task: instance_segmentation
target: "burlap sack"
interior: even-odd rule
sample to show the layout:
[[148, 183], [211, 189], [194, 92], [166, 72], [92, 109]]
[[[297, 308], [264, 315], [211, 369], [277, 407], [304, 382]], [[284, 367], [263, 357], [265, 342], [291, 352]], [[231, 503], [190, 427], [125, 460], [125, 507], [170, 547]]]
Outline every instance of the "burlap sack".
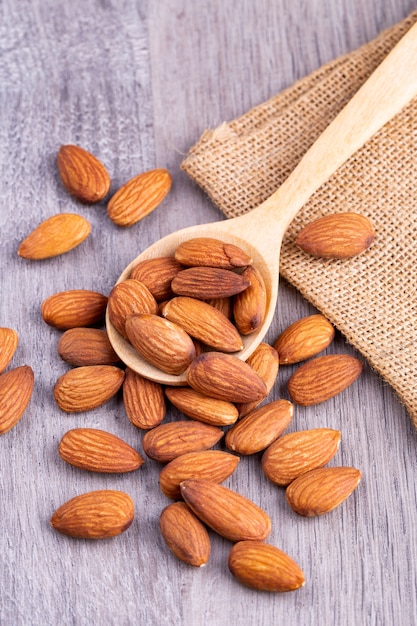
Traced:
[[[417, 98], [335, 173], [329, 181], [318, 190], [292, 223], [285, 237], [280, 264], [281, 275], [293, 285], [344, 334], [347, 340], [361, 352], [371, 365], [396, 391], [417, 427], [417, 360], [416, 356], [417, 320], [416, 273], [417, 261]], [[205, 132], [181, 164], [184, 171], [199, 184], [228, 218], [247, 212], [265, 200], [286, 178], [303, 154], [400, 38], [417, 19], [417, 12], [352, 53], [339, 58], [237, 119]], [[295, 235], [306, 224], [318, 216], [342, 211], [353, 211], [369, 216], [377, 233], [375, 244], [365, 253], [347, 261], [315, 259], [300, 251], [294, 244]]]

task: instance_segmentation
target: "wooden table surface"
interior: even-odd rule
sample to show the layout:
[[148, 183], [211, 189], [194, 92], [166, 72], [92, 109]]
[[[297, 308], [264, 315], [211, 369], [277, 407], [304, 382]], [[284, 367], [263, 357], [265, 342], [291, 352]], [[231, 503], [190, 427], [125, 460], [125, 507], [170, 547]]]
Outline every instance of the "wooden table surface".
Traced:
[[[391, 626], [417, 624], [416, 432], [391, 388], [365, 365], [361, 378], [347, 391], [321, 405], [297, 409], [289, 431], [324, 426], [342, 430], [342, 445], [332, 465], [354, 465], [363, 471], [363, 480], [353, 495], [336, 510], [319, 518], [300, 518], [286, 506], [284, 492], [267, 481], [260, 470], [259, 455], [242, 459], [237, 471], [225, 484], [252, 499], [269, 513], [274, 524], [269, 541], [289, 553], [305, 571], [305, 588], [288, 594], [264, 594], [244, 588], [228, 572], [227, 559], [231, 544], [212, 533], [212, 555], [206, 567], [197, 570], [174, 559], [157, 530], [160, 511], [169, 503], [158, 487], [159, 464], [149, 459], [137, 472], [118, 476], [88, 473], [65, 464], [58, 455], [57, 446], [64, 432], [79, 425], [102, 428], [118, 435], [140, 450], [142, 433], [128, 421], [120, 395], [92, 412], [65, 415], [56, 405], [51, 391], [57, 378], [69, 368], [56, 353], [60, 332], [44, 324], [39, 309], [46, 296], [68, 289], [94, 289], [107, 295], [124, 267], [147, 245], [179, 227], [220, 219], [222, 215], [180, 169], [181, 159], [204, 131], [247, 111], [328, 61], [363, 44], [416, 9], [416, 0], [161, 0], [2, 0], [0, 7], [0, 180], [1, 190], [0, 229], [0, 325], [17, 329], [20, 342], [10, 367], [29, 364], [35, 372], [35, 387], [31, 402], [19, 424], [1, 438], [0, 622], [2, 626], [95, 624], [120, 626], [141, 624], [209, 626], [225, 624], [356, 626]], [[137, 225], [123, 230], [108, 219], [104, 205], [85, 207], [69, 197], [60, 184], [55, 159], [60, 144], [77, 143], [100, 157], [112, 175], [112, 191], [133, 176], [152, 167], [167, 167], [173, 175], [173, 188], [161, 206]], [[128, 531], [113, 539], [101, 541], [75, 540], [60, 535], [49, 526], [50, 516], [60, 504], [79, 493], [106, 487], [129, 492], [136, 505], [135, 521]], [[40, 221], [58, 212], [76, 212], [92, 222], [92, 234], [81, 246], [62, 256], [42, 261], [27, 261], [16, 256], [19, 243]], [[284, 326], [315, 310], [289, 286], [282, 283], [276, 316], [267, 339], [272, 343]], [[282, 367], [270, 399], [287, 397], [286, 382], [292, 370]], [[355, 353], [339, 336], [329, 351]], [[167, 421], [179, 415], [169, 410]]]

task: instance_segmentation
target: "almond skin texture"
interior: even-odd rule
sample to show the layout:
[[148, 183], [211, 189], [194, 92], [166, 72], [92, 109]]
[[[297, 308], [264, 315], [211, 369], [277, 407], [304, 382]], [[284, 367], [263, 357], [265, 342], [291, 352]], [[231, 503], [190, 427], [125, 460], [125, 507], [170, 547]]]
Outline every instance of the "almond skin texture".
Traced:
[[129, 341], [142, 357], [159, 369], [170, 374], [177, 375], [182, 374], [187, 368], [195, 357], [195, 347], [191, 338], [182, 328], [170, 321], [155, 315], [142, 314], [128, 318], [126, 325], [126, 331]]
[[90, 204], [101, 201], [107, 194], [110, 188], [111, 181], [107, 170], [103, 164], [92, 154], [79, 146], [73, 145], [62, 145], [58, 151], [57, 160], [58, 169], [63, 185], [68, 192], [82, 202], [86, 204]]
[[169, 401], [180, 411], [192, 419], [217, 426], [227, 426], [235, 423], [238, 418], [238, 412], [236, 407], [233, 403], [220, 400], [204, 395], [188, 387], [165, 387], [165, 393]]
[[372, 224], [365, 216], [350, 212], [331, 214], [318, 218], [305, 226], [299, 233], [296, 239], [296, 243], [304, 252], [321, 258], [344, 259], [354, 257], [368, 249], [375, 239], [375, 233]]
[[361, 471], [352, 467], [330, 467], [312, 470], [300, 476], [289, 485], [286, 490], [286, 498], [288, 503], [293, 510], [300, 515], [307, 516], [314, 516], [324, 514], [332, 510], [342, 503], [357, 487], [361, 478]]
[[159, 481], [161, 491], [169, 498], [177, 500], [181, 499], [181, 494], [180, 483], [190, 478], [207, 480], [216, 483], [220, 483], [227, 479], [235, 470], [240, 460], [238, 456], [219, 450], [204, 450], [206, 451], [191, 452], [179, 456], [167, 464], [160, 472]]
[[239, 582], [250, 588], [262, 591], [275, 592], [286, 592], [295, 590], [303, 586], [305, 582], [304, 573], [295, 561], [284, 552], [274, 546], [258, 541], [242, 541], [235, 544], [230, 551], [228, 565], [231, 572]]
[[131, 423], [137, 427], [145, 430], [153, 428], [161, 423], [166, 414], [166, 407], [164, 394], [162, 386], [158, 383], [146, 379], [131, 369], [127, 367], [125, 371], [125, 378], [123, 384], [123, 400], [127, 415]]
[[166, 318], [182, 327], [189, 335], [210, 347], [223, 352], [232, 353], [243, 349], [243, 345], [241, 337], [235, 327], [224, 314], [204, 301], [198, 300], [194, 298], [178, 296], [171, 299], [162, 307], [162, 315]]
[[212, 238], [206, 238], [203, 237], [191, 239], [180, 244], [175, 251], [175, 257], [178, 262], [186, 266], [204, 266], [221, 268], [226, 269], [242, 268], [251, 264], [252, 260], [241, 248], [235, 245]]
[[169, 462], [181, 455], [191, 452], [206, 450], [213, 447], [221, 438], [224, 434], [222, 430], [216, 427], [189, 420], [181, 420], [179, 421], [162, 424], [146, 432], [142, 440], [143, 449], [148, 457], [160, 462], [165, 463]]
[[249, 287], [234, 297], [234, 306], [233, 311], [235, 324], [239, 332], [243, 335], [249, 335], [259, 328], [264, 319], [266, 310], [267, 298], [265, 283], [259, 271], [251, 265], [244, 271], [243, 275], [250, 283]]
[[96, 325], [103, 321], [107, 304], [107, 297], [100, 293], [95, 291], [79, 289], [59, 292], [50, 296], [43, 301], [41, 308], [41, 313], [44, 321], [49, 325], [61, 330], [66, 330], [77, 327], [87, 327]]
[[162, 511], [159, 522], [161, 533], [168, 547], [175, 556], [182, 561], [188, 564], [196, 567], [200, 567], [206, 564], [209, 559], [211, 551], [211, 546], [208, 531], [198, 518], [194, 514], [184, 502], [178, 502], [169, 505]]
[[171, 176], [167, 170], [162, 168], [147, 171], [136, 176], [119, 188], [109, 201], [107, 208], [108, 215], [113, 222], [118, 226], [129, 227], [141, 220], [155, 209], [162, 201], [168, 193], [171, 187]]
[[323, 316], [319, 314], [315, 314], [303, 318], [295, 322], [289, 326], [280, 334], [275, 343], [274, 347], [278, 352], [280, 364], [295, 364], [315, 356], [329, 346], [333, 339], [335, 334], [334, 328], [330, 322]]
[[90, 328], [72, 328], [63, 333], [58, 343], [58, 354], [63, 360], [73, 366], [96, 365], [111, 365], [121, 361], [113, 349], [105, 330]]
[[186, 373], [187, 383], [194, 389], [205, 395], [230, 402], [248, 402], [261, 400], [267, 396], [267, 389], [264, 382], [248, 364], [232, 355], [214, 352], [208, 352], [200, 355], [192, 362]]
[[128, 529], [134, 520], [134, 504], [129, 495], [123, 492], [114, 490], [98, 490], [79, 495], [71, 499], [59, 507], [52, 516], [50, 521], [52, 528], [65, 535], [76, 538], [101, 539], [113, 537]]
[[225, 439], [226, 446], [231, 450], [240, 454], [245, 455], [254, 454], [268, 447], [271, 443], [277, 439], [288, 426], [293, 418], [294, 408], [292, 404], [286, 400], [277, 400], [264, 405], [255, 409], [241, 420], [227, 432]]
[[341, 436], [340, 431], [326, 428], [318, 428], [290, 433], [279, 438], [266, 450], [262, 458], [262, 468], [267, 478], [279, 486], [286, 486], [302, 474], [325, 465], [334, 457], [339, 447]]
[[[279, 366], [279, 360], [277, 351], [273, 347], [266, 343], [261, 343], [250, 356], [246, 362], [258, 375], [265, 383], [268, 396], [274, 385], [278, 374]], [[253, 401], [255, 402], [242, 403], [236, 404], [239, 412], [239, 417], [243, 417], [255, 408], [261, 401]]]
[[124, 441], [115, 435], [99, 429], [87, 428], [77, 428], [66, 432], [59, 443], [59, 453], [62, 459], [73, 466], [92, 472], [109, 473], [123, 473], [133, 471], [139, 468], [145, 462], [140, 454]]
[[174, 278], [171, 284], [172, 291], [178, 295], [187, 296], [205, 300], [212, 298], [219, 298], [232, 296], [246, 289], [250, 284], [247, 278], [232, 271], [219, 268], [207, 267], [191, 267], [179, 272]]
[[217, 533], [230, 541], [254, 540], [262, 541], [271, 533], [271, 521], [269, 515], [249, 499], [221, 485], [203, 480], [189, 479], [181, 483], [181, 493], [184, 500], [200, 519]]
[[130, 316], [145, 313], [157, 315], [158, 310], [158, 306], [155, 299], [147, 287], [142, 283], [133, 279], [128, 279], [114, 286], [109, 295], [108, 302], [108, 313], [110, 321], [118, 332], [125, 338], [127, 338], [126, 327], [125, 329], [126, 321]]
[[69, 213], [61, 213], [48, 218], [40, 223], [21, 243], [18, 248], [18, 255], [23, 258], [31, 260], [40, 260], [61, 255], [71, 250], [80, 244], [87, 238], [91, 231], [91, 226], [90, 222], [80, 215]]
[[4, 371], [11, 361], [17, 348], [18, 344], [18, 333], [13, 329], [5, 327], [0, 327], [0, 374]]
[[102, 405], [115, 395], [121, 386], [125, 376], [124, 371], [115, 366], [107, 365], [97, 365], [95, 366], [88, 366], [78, 367], [67, 372], [58, 379], [54, 387], [54, 397], [60, 409], [68, 413], [89, 411]]
[[19, 421], [23, 415], [29, 403], [33, 391], [34, 383], [34, 374], [32, 368], [27, 365], [23, 365], [10, 370], [0, 375], [0, 434], [4, 434], [13, 428]]
[[361, 374], [363, 367], [362, 363], [356, 358], [346, 354], [334, 354], [317, 357], [305, 363], [298, 368], [290, 378], [288, 382], [288, 390], [293, 401], [300, 405], [307, 406], [317, 404], [325, 401], [340, 393], [353, 383]]
[[173, 293], [171, 289], [171, 283], [176, 274], [184, 268], [174, 257], [160, 257], [145, 260], [140, 262], [131, 272], [130, 277], [143, 283], [149, 290], [157, 301], [161, 302], [172, 297]]

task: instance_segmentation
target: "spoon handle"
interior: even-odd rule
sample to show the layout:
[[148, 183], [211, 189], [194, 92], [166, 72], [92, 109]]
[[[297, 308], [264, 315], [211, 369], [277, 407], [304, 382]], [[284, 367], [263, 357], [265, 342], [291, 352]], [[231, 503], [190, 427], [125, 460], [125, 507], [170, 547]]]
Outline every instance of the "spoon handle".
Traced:
[[342, 110], [308, 150], [291, 174], [278, 189], [263, 203], [248, 215], [255, 213], [273, 230], [274, 221], [279, 230], [283, 232], [301, 208], [321, 185], [380, 129], [417, 95], [417, 24], [414, 24], [407, 32]]

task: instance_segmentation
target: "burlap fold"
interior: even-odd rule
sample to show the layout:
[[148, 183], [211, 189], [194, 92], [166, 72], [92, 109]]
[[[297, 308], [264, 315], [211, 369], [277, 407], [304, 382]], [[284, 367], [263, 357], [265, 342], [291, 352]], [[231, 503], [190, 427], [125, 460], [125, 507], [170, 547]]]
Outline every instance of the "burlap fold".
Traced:
[[[280, 264], [281, 275], [292, 284], [343, 333], [347, 340], [361, 352], [371, 365], [395, 390], [417, 427], [417, 363], [415, 347], [417, 334], [417, 298], [416, 294], [417, 240], [417, 99], [415, 99], [342, 167], [318, 190], [293, 221], [284, 239]], [[206, 130], [181, 164], [184, 171], [199, 184], [227, 217], [233, 217], [251, 210], [263, 201], [282, 183], [308, 148], [417, 18], [416, 10], [405, 20], [380, 34], [377, 38], [352, 53], [338, 58], [242, 116], [213, 130]], [[347, 261], [317, 259], [303, 253], [294, 244], [295, 236], [303, 226], [318, 216], [342, 211], [354, 211], [369, 216], [377, 232], [375, 244], [365, 253]]]

